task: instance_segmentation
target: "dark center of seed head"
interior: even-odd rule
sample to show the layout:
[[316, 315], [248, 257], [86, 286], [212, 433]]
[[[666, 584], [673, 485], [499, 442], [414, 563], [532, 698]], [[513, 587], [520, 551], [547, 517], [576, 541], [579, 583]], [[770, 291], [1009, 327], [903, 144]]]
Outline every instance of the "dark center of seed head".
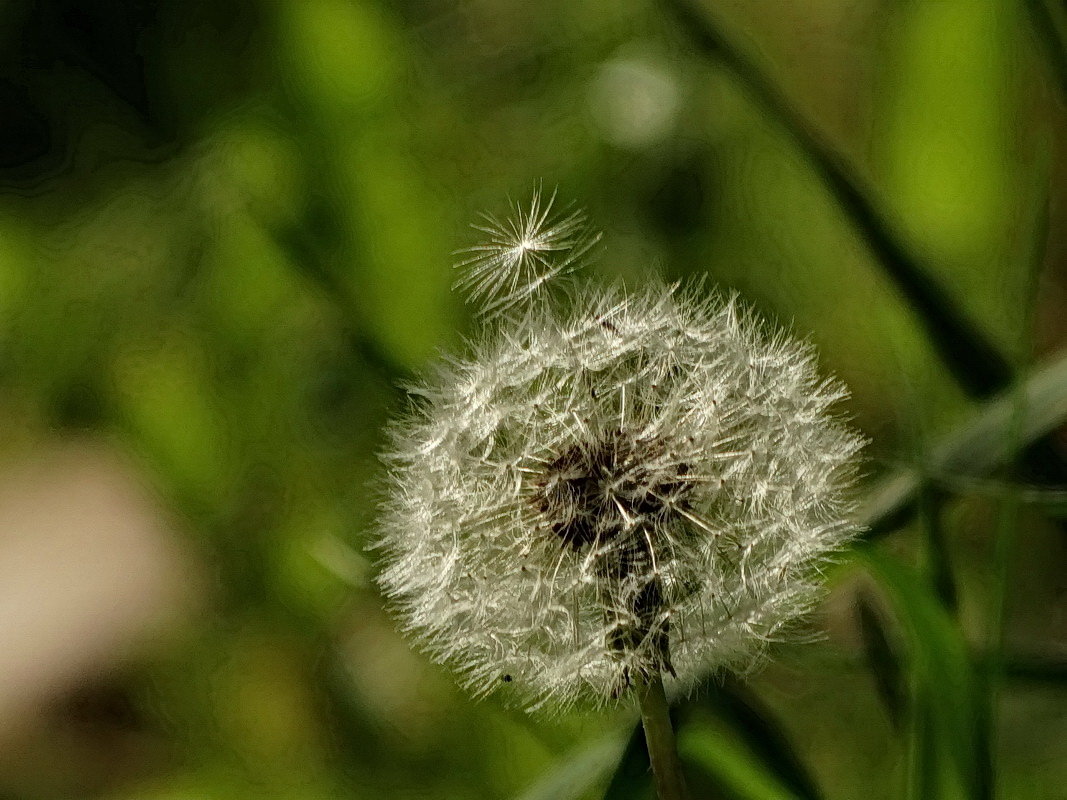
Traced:
[[597, 542], [606, 543], [632, 531], [645, 530], [668, 521], [684, 502], [692, 484], [683, 478], [689, 471], [688, 465], [673, 456], [665, 441], [656, 437], [642, 438], [630, 432], [614, 428], [593, 440], [571, 444], [545, 467], [535, 486], [533, 502], [555, 534], [576, 551]]

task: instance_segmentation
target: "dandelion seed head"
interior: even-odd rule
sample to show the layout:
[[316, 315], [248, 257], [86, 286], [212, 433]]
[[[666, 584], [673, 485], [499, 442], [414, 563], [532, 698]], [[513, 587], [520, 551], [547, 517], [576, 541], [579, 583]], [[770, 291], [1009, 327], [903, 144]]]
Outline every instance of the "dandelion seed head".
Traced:
[[676, 287], [652, 286], [636, 293], [617, 289], [578, 289], [566, 312], [544, 303], [504, 317], [464, 359], [452, 359], [425, 380], [408, 415], [393, 426], [387, 455], [389, 492], [380, 530], [385, 565], [379, 580], [407, 631], [435, 658], [454, 667], [474, 695], [501, 692], [527, 708], [557, 708], [576, 702], [608, 705], [641, 680], [661, 672], [671, 684], [686, 686], [714, 670], [748, 668], [758, 661], [770, 642], [783, 638], [818, 597], [816, 571], [854, 532], [850, 488], [861, 439], [832, 410], [846, 392], [837, 381], [820, 377], [811, 348], [761, 324], [734, 299], [704, 299]]

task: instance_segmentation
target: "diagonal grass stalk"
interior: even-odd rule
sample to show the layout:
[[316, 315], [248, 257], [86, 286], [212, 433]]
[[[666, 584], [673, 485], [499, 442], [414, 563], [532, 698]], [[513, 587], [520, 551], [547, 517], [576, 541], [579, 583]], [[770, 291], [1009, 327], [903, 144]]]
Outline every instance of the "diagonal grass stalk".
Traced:
[[1014, 377], [1011, 363], [976, 322], [970, 318], [904, 243], [888, 216], [873, 199], [873, 194], [860, 178], [856, 169], [800, 112], [750, 55], [737, 45], [710, 11], [690, 0], [665, 0], [665, 5], [704, 55], [729, 70], [763, 112], [786, 133], [828, 190], [849, 223], [865, 243], [870, 253], [906, 300], [942, 360], [960, 386], [972, 397], [984, 397], [1007, 386]]

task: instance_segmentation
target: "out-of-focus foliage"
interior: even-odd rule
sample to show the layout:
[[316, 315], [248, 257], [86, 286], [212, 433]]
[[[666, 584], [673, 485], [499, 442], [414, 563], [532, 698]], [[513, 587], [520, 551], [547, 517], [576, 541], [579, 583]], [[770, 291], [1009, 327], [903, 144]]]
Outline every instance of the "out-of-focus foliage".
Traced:
[[[12, 0], [0, 5], [0, 403], [4, 476], [56, 449], [117, 453], [133, 483], [154, 498], [159, 520], [143, 536], [166, 542], [177, 594], [137, 596], [159, 623], [107, 639], [117, 609], [46, 575], [22, 594], [0, 592], [0, 641], [30, 653], [68, 597], [96, 609], [69, 645], [97, 655], [42, 690], [34, 670], [0, 677], [0, 707], [20, 692], [37, 699], [0, 720], [0, 795], [24, 798], [372, 798], [597, 797], [609, 785], [632, 715], [536, 719], [467, 698], [396, 633], [373, 584], [372, 537], [383, 421], [402, 399], [396, 386], [474, 328], [451, 291], [453, 251], [473, 243], [468, 223], [545, 182], [610, 233], [589, 271], [638, 283], [653, 271], [678, 279], [706, 275], [816, 342], [826, 365], [854, 389], [848, 409], [872, 438], [870, 476], [908, 465], [931, 468], [931, 446], [973, 410], [907, 306], [797, 145], [728, 68], [701, 53], [665, 5], [646, 0], [410, 2], [375, 0]], [[747, 683], [760, 712], [728, 692], [684, 713], [680, 735], [696, 785], [715, 797], [788, 797], [807, 784], [774, 767], [778, 731], [826, 798], [932, 796], [1058, 798], [1067, 779], [1067, 544], [1062, 523], [1044, 514], [1063, 494], [1017, 489], [1012, 471], [978, 481], [937, 473], [930, 514], [876, 544], [874, 579], [854, 563], [842, 565], [821, 619], [826, 641], [779, 650], [776, 664]], [[1067, 13], [1054, 1], [704, 0], [760, 67], [853, 165], [911, 253], [1021, 371], [1065, 338], [1067, 116], [1048, 49], [1067, 43]], [[0, 532], [0, 585], [15, 587], [26, 563], [17, 524]], [[868, 654], [898, 669], [903, 718], [883, 705]], [[97, 547], [121, 566], [125, 552], [101, 522]], [[76, 564], [85, 554], [41, 542], [41, 558]], [[863, 626], [856, 611], [858, 593], [879, 597]], [[937, 593], [932, 575], [949, 576], [958, 604]], [[1044, 253], [1037, 290], [1031, 293], [1034, 253]]]

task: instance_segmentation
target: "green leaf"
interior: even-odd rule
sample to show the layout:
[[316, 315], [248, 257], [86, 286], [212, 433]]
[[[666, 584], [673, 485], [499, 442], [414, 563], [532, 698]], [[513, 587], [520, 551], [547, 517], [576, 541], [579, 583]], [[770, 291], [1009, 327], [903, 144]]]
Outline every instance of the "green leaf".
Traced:
[[1067, 40], [1061, 35], [1051, 10], [1044, 0], [1024, 0], [1034, 33], [1044, 50], [1048, 68], [1057, 84], [1064, 100], [1067, 100]]
[[757, 697], [739, 681], [728, 678], [721, 685], [716, 681], [709, 681], [709, 686], [700, 692], [702, 707], [720, 721], [761, 765], [764, 773], [789, 790], [793, 796], [807, 800], [818, 800], [823, 796], [814, 780], [769, 709], [762, 706]]
[[1013, 379], [1012, 366], [979, 325], [974, 322], [904, 243], [901, 234], [847, 158], [803, 115], [753, 58], [729, 35], [720, 21], [712, 16], [707, 4], [684, 0], [665, 0], [665, 4], [703, 55], [729, 70], [761, 109], [787, 133], [814, 172], [818, 175], [850, 224], [864, 242], [882, 270], [906, 300], [942, 360], [957, 382], [973, 397], [983, 397], [1003, 388]]
[[[631, 733], [621, 757], [618, 761], [604, 796], [604, 800], [651, 800], [653, 791], [650, 761], [645, 741], [643, 729], [639, 723]], [[672, 721], [677, 721], [672, 714]]]
[[684, 762], [705, 772], [712, 781], [738, 800], [796, 800], [801, 796], [791, 791], [766, 769], [763, 761], [751, 751], [727, 725], [711, 721], [700, 721], [689, 724], [679, 733], [678, 744], [681, 757]]
[[857, 599], [858, 622], [867, 662], [874, 676], [876, 688], [891, 721], [898, 730], [903, 726], [906, 710], [905, 685], [898, 645], [886, 629], [886, 625], [871, 600], [861, 594]]
[[[518, 800], [577, 800], [591, 796], [596, 786], [605, 781], [619, 762], [624, 749], [622, 735], [615, 733], [578, 750], [521, 795]], [[647, 755], [644, 766], [647, 772]]]
[[982, 755], [979, 738], [982, 727], [981, 712], [977, 702], [979, 686], [962, 633], [934, 594], [927, 579], [918, 571], [870, 547], [860, 549], [860, 558], [884, 591], [900, 625], [906, 647], [906, 664], [911, 686], [912, 756], [912, 788], [922, 798], [978, 797], [976, 784], [980, 771]]
[[1060, 688], [1067, 687], [1067, 662], [1049, 655], [1021, 656], [1015, 653], [1004, 665], [1004, 676], [1014, 681], [1028, 683], [1040, 686], [1047, 685]]
[[859, 514], [859, 522], [868, 529], [868, 537], [888, 533], [906, 522], [915, 511], [920, 489], [927, 478], [937, 480], [939, 476], [951, 476], [954, 480], [981, 477], [1006, 464], [1029, 444], [1043, 437], [1067, 419], [1067, 352], [1062, 354], [1034, 370], [1019, 387], [1013, 387], [983, 405], [964, 423], [934, 447], [924, 470], [913, 468], [897, 471], [879, 481], [869, 492]]

